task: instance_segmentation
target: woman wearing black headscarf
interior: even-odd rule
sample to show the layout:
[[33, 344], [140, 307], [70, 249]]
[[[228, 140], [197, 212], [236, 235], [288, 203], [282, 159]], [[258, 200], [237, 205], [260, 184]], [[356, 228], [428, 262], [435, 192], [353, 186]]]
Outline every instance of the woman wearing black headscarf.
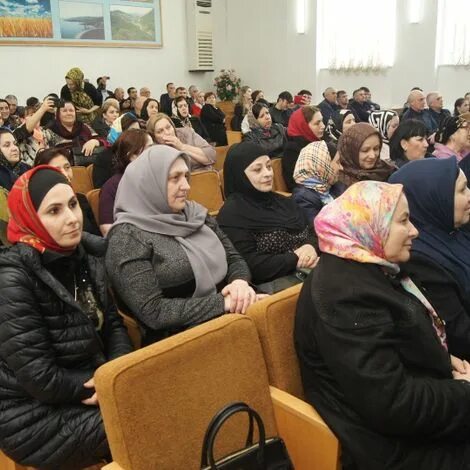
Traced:
[[108, 292], [104, 268], [105, 241], [88, 234], [82, 234], [82, 213], [74, 193], [66, 177], [57, 169], [47, 166], [39, 166], [21, 175], [10, 192], [8, 201], [11, 217], [8, 227], [8, 240], [15, 246], [0, 252], [0, 449], [21, 465], [44, 469], [78, 469], [97, 463], [110, 455], [93, 379], [96, 369], [106, 362], [133, 351], [130, 340]]
[[0, 128], [0, 187], [4, 188], [7, 192], [10, 190], [13, 184], [20, 175], [27, 171], [30, 167], [28, 165], [21, 161], [20, 151], [16, 140], [13, 133], [9, 129]]
[[272, 191], [273, 173], [271, 161], [262, 147], [249, 142], [242, 142], [229, 150], [224, 166], [224, 188], [227, 199], [217, 218], [222, 230], [228, 235], [235, 247], [248, 263], [255, 283], [264, 283], [296, 272], [296, 268], [312, 268], [317, 261], [316, 239], [313, 229], [293, 199], [282, 196]]
[[470, 361], [470, 234], [460, 229], [470, 221], [470, 193], [465, 175], [459, 168], [455, 157], [441, 160], [432, 158], [411, 162], [403, 167], [390, 178], [389, 183], [402, 183], [410, 206], [411, 221], [419, 231], [419, 235], [413, 242], [410, 261], [405, 265], [405, 269], [421, 284], [432, 305], [446, 322], [446, 330], [450, 353]]

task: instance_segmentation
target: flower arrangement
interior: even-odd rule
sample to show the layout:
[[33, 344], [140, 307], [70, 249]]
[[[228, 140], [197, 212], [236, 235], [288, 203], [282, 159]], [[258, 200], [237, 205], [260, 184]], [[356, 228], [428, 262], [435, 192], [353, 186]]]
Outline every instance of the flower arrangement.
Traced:
[[216, 93], [220, 100], [225, 101], [233, 101], [238, 95], [240, 88], [241, 84], [241, 80], [235, 73], [234, 69], [222, 69], [219, 74], [214, 80], [214, 85], [216, 88]]

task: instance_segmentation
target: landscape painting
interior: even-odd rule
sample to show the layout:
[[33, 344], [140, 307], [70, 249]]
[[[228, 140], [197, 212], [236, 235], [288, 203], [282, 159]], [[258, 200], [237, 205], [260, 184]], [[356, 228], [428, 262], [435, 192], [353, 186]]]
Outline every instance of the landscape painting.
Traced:
[[132, 6], [112, 5], [110, 9], [112, 40], [137, 41], [155, 41], [155, 27], [154, 12], [153, 8], [137, 7]]
[[103, 6], [95, 3], [89, 3], [60, 1], [59, 2], [61, 39], [90, 40], [105, 40], [103, 10]]
[[50, 0], [0, 0], [0, 38], [53, 38], [53, 31]]

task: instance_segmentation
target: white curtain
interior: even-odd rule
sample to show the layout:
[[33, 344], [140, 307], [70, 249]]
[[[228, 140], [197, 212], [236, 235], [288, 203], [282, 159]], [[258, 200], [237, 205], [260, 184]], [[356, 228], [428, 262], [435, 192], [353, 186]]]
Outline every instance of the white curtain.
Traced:
[[319, 69], [358, 70], [381, 69], [392, 66], [394, 62], [396, 35], [396, 0], [317, 0], [317, 57]]
[[470, 65], [470, 0], [438, 0], [438, 19], [436, 41], [436, 65]]

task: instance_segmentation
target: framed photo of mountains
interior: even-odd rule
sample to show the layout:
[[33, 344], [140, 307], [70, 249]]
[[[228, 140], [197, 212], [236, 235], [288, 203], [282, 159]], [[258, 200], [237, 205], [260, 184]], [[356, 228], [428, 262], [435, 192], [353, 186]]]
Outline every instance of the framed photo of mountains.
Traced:
[[129, 47], [152, 48], [162, 47], [161, 9], [160, 0], [0, 0], [0, 45], [19, 45], [23, 44], [116, 47]]

